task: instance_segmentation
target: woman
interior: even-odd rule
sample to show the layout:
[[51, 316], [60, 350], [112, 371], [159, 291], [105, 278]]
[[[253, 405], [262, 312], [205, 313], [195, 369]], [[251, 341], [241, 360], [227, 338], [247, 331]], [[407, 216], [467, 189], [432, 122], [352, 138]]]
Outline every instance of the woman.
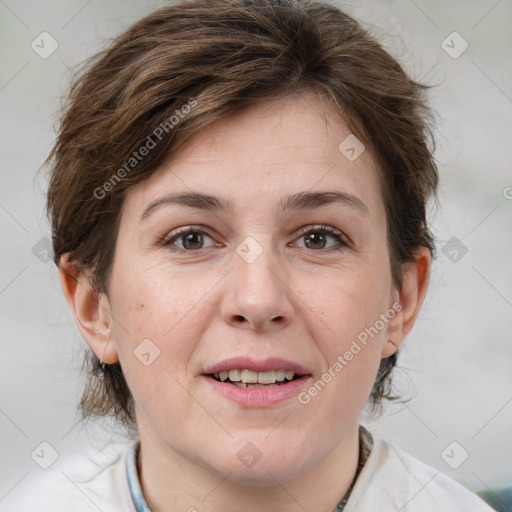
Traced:
[[59, 268], [63, 290], [82, 335], [91, 348], [91, 375], [81, 405], [84, 418], [113, 414], [134, 430], [134, 443], [113, 464], [95, 473], [43, 484], [37, 510], [209, 511], [232, 510], [383, 511], [492, 510], [459, 484], [364, 429], [358, 419], [367, 400], [376, 407], [390, 395], [390, 380], [399, 347], [413, 327], [427, 290], [434, 243], [425, 218], [426, 203], [435, 193], [439, 176], [433, 159], [424, 87], [407, 76], [397, 62], [350, 17], [329, 3], [291, 1], [193, 0], [160, 9], [136, 23], [94, 60], [74, 85], [49, 162], [52, 166], [47, 206], [52, 224], [55, 261]]

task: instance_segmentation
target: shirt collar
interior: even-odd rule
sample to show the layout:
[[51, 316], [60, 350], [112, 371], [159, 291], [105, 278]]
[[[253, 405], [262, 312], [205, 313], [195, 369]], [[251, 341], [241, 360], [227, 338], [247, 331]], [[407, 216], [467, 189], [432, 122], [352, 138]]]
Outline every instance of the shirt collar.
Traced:
[[137, 467], [137, 460], [140, 447], [140, 440], [136, 440], [138, 441], [132, 444], [127, 455], [127, 467], [126, 465], [128, 483], [132, 499], [137, 512], [151, 512], [151, 511], [146, 502], [142, 493], [138, 476]]

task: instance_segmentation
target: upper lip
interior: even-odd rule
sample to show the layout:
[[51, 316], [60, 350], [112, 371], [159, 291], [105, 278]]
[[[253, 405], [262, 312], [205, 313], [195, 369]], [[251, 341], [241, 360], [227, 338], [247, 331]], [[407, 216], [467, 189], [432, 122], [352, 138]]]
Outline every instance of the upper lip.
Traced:
[[235, 369], [244, 369], [261, 372], [273, 370], [281, 370], [292, 371], [296, 374], [301, 375], [311, 374], [309, 370], [303, 366], [295, 362], [280, 358], [266, 358], [268, 359], [258, 361], [246, 356], [240, 356], [227, 359], [206, 368], [202, 373], [207, 375]]

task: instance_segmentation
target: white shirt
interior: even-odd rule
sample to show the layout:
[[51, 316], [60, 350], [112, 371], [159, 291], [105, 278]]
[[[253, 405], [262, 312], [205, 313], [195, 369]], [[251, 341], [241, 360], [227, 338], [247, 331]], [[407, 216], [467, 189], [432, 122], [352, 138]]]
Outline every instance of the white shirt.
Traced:
[[[422, 462], [403, 450], [390, 444], [383, 439], [374, 437], [373, 449], [358, 478], [343, 512], [490, 512], [494, 511], [484, 501], [451, 478]], [[12, 496], [0, 503], [0, 511], [25, 512], [137, 512], [128, 483], [127, 464], [139, 441], [135, 441], [124, 447], [110, 463], [99, 469], [89, 465], [85, 470], [83, 462], [71, 461], [66, 469], [48, 468], [35, 481], [28, 478], [17, 486]]]

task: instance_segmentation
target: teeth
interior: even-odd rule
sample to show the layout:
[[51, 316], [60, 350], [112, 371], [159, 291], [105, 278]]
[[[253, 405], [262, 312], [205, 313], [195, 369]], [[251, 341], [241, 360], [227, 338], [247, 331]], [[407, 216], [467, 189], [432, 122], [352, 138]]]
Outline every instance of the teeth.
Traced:
[[241, 370], [236, 369], [234, 370], [230, 370], [229, 373], [229, 379], [233, 382], [240, 382], [242, 379], [241, 374]]
[[277, 370], [276, 373], [276, 380], [281, 382], [285, 380], [286, 372], [285, 370]]
[[272, 384], [276, 382], [276, 374], [275, 370], [271, 370], [273, 371], [259, 372], [258, 375], [258, 383], [263, 384]]
[[247, 384], [243, 382], [237, 382], [233, 384], [239, 387], [248, 388], [253, 388], [251, 389], [258, 388], [263, 388], [274, 387], [278, 385], [276, 384], [258, 384], [260, 383], [254, 384]]
[[[295, 375], [293, 371], [287, 371], [282, 369], [259, 372], [246, 369], [233, 369], [229, 371], [225, 370], [214, 374], [214, 378], [224, 381], [228, 380], [242, 387], [247, 387], [246, 384], [253, 384], [257, 385], [252, 387], [261, 387], [274, 384], [277, 382], [291, 381]], [[259, 386], [260, 383], [263, 386]]]
[[241, 373], [241, 378], [242, 382], [247, 383], [257, 383], [258, 381], [258, 372], [244, 369]]

